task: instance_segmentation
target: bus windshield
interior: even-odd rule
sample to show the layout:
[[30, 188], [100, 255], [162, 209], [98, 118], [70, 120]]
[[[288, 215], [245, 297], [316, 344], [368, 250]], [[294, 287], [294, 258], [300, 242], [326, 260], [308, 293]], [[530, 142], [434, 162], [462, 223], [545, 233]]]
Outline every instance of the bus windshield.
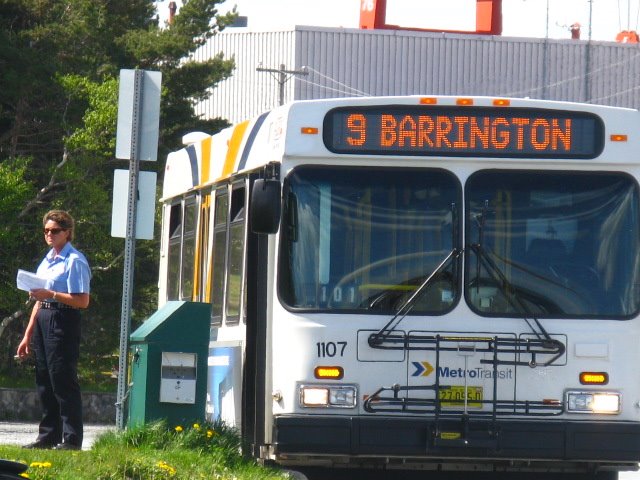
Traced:
[[[640, 311], [640, 243], [638, 186], [630, 176], [620, 173], [553, 172], [484, 170], [471, 175], [465, 186], [465, 298], [470, 307], [482, 316], [557, 318], [628, 318]], [[336, 170], [307, 165], [296, 169], [285, 180], [285, 199], [280, 259], [279, 296], [288, 307], [307, 310], [394, 313], [457, 246], [461, 230], [457, 217], [462, 217], [461, 187], [454, 174], [436, 169], [382, 169], [346, 167]], [[443, 314], [452, 309], [458, 298], [462, 270], [456, 257], [439, 269], [412, 305], [411, 314]]]
[[491, 316], [579, 317], [620, 318], [634, 315], [639, 309], [640, 238], [638, 226], [639, 203], [637, 183], [629, 175], [618, 173], [503, 171], [479, 171], [469, 179], [465, 187], [467, 223], [465, 294], [471, 307], [480, 314]]
[[[461, 189], [455, 176], [442, 170], [422, 169], [325, 168], [306, 166], [295, 169], [286, 179], [280, 264], [279, 296], [291, 308], [315, 310], [344, 310], [383, 313], [395, 312], [453, 250], [460, 232], [457, 211], [461, 202]], [[458, 258], [439, 269], [412, 307], [412, 313], [440, 314], [450, 310], [458, 296]]]

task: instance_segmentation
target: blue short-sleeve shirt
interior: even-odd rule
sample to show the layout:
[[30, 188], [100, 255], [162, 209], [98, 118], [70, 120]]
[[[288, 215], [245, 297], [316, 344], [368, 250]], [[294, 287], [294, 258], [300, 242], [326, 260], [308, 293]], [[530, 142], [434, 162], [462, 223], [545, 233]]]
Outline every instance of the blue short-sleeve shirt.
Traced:
[[54, 249], [50, 250], [39, 265], [36, 273], [38, 276], [47, 280], [46, 288], [57, 292], [66, 293], [90, 293], [90, 284], [91, 274], [88, 262], [83, 254], [72, 246], [68, 241], [57, 256]]

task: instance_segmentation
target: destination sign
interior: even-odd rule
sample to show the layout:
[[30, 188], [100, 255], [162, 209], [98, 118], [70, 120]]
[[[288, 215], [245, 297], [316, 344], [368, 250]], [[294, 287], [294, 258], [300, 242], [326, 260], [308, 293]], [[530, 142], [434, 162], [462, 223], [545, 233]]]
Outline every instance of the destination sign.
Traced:
[[323, 136], [326, 147], [332, 152], [346, 154], [503, 157], [510, 158], [552, 158], [589, 159], [597, 157], [604, 148], [604, 126], [602, 120], [596, 115], [586, 112], [524, 108], [506, 108], [418, 106], [394, 105], [370, 107], [339, 107], [328, 112], [324, 120]]

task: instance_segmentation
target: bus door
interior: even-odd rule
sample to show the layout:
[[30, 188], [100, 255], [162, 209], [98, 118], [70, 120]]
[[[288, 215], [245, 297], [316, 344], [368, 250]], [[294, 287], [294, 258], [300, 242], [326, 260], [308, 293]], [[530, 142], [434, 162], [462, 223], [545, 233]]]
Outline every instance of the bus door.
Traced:
[[228, 185], [222, 185], [214, 190], [214, 208], [212, 257], [210, 267], [212, 274], [210, 297], [212, 305], [211, 332], [209, 356], [207, 415], [214, 420], [223, 420], [231, 426], [241, 428], [241, 413], [243, 356], [246, 339], [245, 301], [246, 267], [246, 179], [241, 178]]

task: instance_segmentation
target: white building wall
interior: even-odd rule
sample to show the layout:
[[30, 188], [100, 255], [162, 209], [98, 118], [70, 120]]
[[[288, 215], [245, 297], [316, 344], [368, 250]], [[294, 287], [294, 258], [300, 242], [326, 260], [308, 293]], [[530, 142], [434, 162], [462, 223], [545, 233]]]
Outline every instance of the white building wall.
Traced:
[[[256, 71], [257, 67], [278, 68], [282, 64], [293, 69], [295, 44], [293, 31], [265, 32], [249, 32], [244, 29], [235, 29], [232, 33], [221, 33], [209, 39], [207, 43], [196, 52], [195, 59], [200, 61], [223, 52], [225, 58], [234, 58], [236, 66], [232, 76], [217, 85], [208, 101], [200, 103], [196, 108], [196, 112], [208, 118], [220, 117], [228, 120], [232, 123], [237, 123], [278, 106], [279, 100], [279, 86], [277, 78], [273, 74]], [[293, 99], [293, 85], [288, 81], [285, 85], [285, 102]]]
[[219, 85], [211, 99], [199, 106], [199, 112], [208, 117], [223, 117], [234, 123], [257, 115], [278, 105], [278, 75], [258, 72], [255, 67], [278, 68], [283, 63], [288, 70], [307, 69], [308, 75], [289, 76], [285, 86], [285, 100], [356, 96], [405, 95], [476, 95], [524, 97], [594, 103], [635, 108], [640, 107], [640, 51], [637, 45], [597, 42], [498, 37], [384, 30], [366, 30], [299, 26], [289, 31], [267, 32], [250, 32], [245, 29], [228, 29], [212, 38], [198, 53], [200, 59], [222, 51], [237, 62], [233, 77]]

